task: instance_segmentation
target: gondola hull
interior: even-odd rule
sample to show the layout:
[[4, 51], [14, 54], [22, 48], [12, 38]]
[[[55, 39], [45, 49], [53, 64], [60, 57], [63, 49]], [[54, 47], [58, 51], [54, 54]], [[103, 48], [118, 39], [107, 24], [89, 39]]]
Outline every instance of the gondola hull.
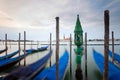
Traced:
[[[45, 69], [40, 73], [38, 73], [38, 75], [32, 80], [56, 80], [56, 64], [54, 64], [51, 68]], [[59, 80], [64, 80], [64, 76], [67, 69], [67, 68], [69, 57], [68, 51], [65, 51], [63, 55], [59, 60]]]
[[31, 80], [31, 79], [35, 74], [36, 76], [36, 72], [38, 72], [42, 70], [45, 66], [45, 65], [51, 56], [52, 52], [51, 50], [48, 54], [41, 59], [40, 59], [37, 61], [25, 67], [21, 67], [15, 70], [9, 74], [3, 79], [5, 80], [9, 80], [7, 79], [11, 80], [15, 78], [18, 80], [18, 79], [25, 80]]
[[[24, 54], [21, 55], [13, 58], [9, 58], [4, 60], [0, 60], [0, 72], [1, 72], [11, 67], [24, 58]], [[32, 53], [32, 51], [28, 51], [30, 52], [25, 53], [25, 57], [26, 56]]]
[[[120, 69], [115, 66], [112, 62], [108, 61], [108, 76], [109, 80], [120, 80], [120, 75], [119, 77], [120, 71]], [[97, 65], [99, 69], [102, 74], [104, 73], [104, 58], [101, 54], [94, 50], [93, 51], [93, 55], [95, 62]]]
[[0, 56], [0, 60], [2, 60], [10, 58], [17, 54], [19, 51], [20, 50], [18, 50], [14, 52], [6, 55], [4, 56]]

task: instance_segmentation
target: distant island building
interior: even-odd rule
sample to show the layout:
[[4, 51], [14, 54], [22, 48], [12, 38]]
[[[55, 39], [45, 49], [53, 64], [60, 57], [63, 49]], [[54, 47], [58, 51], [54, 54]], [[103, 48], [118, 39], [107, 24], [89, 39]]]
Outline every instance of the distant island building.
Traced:
[[71, 37], [67, 38], [65, 36], [64, 34], [63, 39], [65, 41], [69, 41], [71, 39], [69, 38]]
[[[64, 41], [62, 42], [66, 41], [70, 41], [70, 37], [66, 37], [64, 34], [62, 39], [59, 39], [59, 41]], [[56, 40], [53, 40], [54, 43]]]
[[[70, 37], [65, 37], [67, 36], [63, 35], [63, 39], [58, 40], [61, 41], [70, 41]], [[54, 39], [53, 41], [55, 41]]]

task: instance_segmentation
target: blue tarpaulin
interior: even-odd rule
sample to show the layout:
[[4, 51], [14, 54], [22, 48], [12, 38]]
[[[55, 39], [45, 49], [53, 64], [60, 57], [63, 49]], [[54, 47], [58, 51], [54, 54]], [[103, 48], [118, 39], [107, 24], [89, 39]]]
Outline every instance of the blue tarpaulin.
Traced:
[[[34, 80], [43, 80], [41, 79], [50, 80], [56, 80], [56, 64], [54, 64], [51, 68], [47, 69], [45, 69], [34, 78]], [[63, 80], [63, 78], [65, 71], [66, 70], [69, 58], [69, 56], [68, 51], [65, 51], [63, 55], [59, 60], [59, 80]]]
[[[114, 60], [118, 61], [120, 64], [120, 55], [119, 55], [116, 53], [114, 53]], [[110, 50], [109, 53], [110, 57], [112, 57], [112, 52]]]
[[[15, 79], [15, 80], [27, 80], [27, 79], [29, 76], [39, 69], [39, 71], [44, 68], [45, 65], [44, 64], [46, 64], [47, 61], [48, 61], [48, 59], [49, 59], [52, 53], [52, 51], [51, 51], [46, 55], [44, 57], [36, 61], [37, 61], [25, 67], [21, 67], [15, 70], [5, 77], [4, 80]], [[39, 68], [40, 68], [40, 69]]]
[[[109, 80], [120, 80], [120, 75], [119, 77], [120, 73], [120, 69], [115, 66], [112, 62], [108, 61], [108, 76]], [[96, 63], [99, 68], [101, 73], [103, 74], [104, 70], [104, 59], [103, 55], [102, 55], [96, 51], [94, 49], [93, 51], [93, 56]]]
[[0, 60], [1, 60], [5, 59], [10, 58], [15, 55], [20, 51], [18, 50], [14, 52], [6, 55], [4, 56], [0, 56]]
[[[18, 61], [24, 58], [24, 54], [21, 55], [13, 58], [9, 58], [4, 60], [0, 60], [0, 68], [1, 68], [6, 65], [13, 62]], [[29, 50], [29, 52], [26, 52], [26, 55], [31, 54], [32, 50]], [[9, 66], [8, 65], [8, 67], [9, 67]]]

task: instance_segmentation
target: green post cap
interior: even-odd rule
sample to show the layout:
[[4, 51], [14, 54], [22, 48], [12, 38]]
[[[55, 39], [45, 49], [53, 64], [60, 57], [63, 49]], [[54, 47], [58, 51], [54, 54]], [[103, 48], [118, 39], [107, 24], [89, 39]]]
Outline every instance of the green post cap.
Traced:
[[81, 24], [79, 19], [79, 15], [77, 15], [77, 19], [75, 28], [74, 33], [81, 33], [82, 35], [83, 32]]
[[79, 19], [79, 15], [77, 15], [77, 19], [75, 28], [74, 33], [74, 41], [75, 45], [80, 46], [83, 44], [83, 32], [81, 24]]

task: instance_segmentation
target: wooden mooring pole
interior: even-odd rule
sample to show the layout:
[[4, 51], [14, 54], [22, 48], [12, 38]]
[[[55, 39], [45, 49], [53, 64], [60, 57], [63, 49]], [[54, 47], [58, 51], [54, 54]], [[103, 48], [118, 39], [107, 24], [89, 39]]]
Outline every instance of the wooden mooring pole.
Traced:
[[[19, 56], [20, 58], [20, 50], [21, 52], [20, 44], [21, 34], [19, 32], [19, 37], [18, 44]], [[20, 60], [19, 62], [19, 67], [20, 65]]]
[[4, 40], [2, 40], [2, 44], [4, 45]]
[[31, 39], [31, 50], [32, 48], [33, 42], [32, 44], [33, 41]]
[[4, 39], [3, 41], [3, 46], [4, 44]]
[[[51, 45], [52, 41], [51, 43], [52, 38], [52, 34], [50, 32], [50, 52], [51, 50]], [[51, 56], [50, 58], [50, 68], [51, 66]]]
[[37, 50], [39, 46], [39, 41], [37, 39]]
[[114, 61], [114, 32], [112, 30], [112, 64]]
[[56, 17], [56, 80], [59, 80], [59, 17]]
[[104, 69], [103, 80], [108, 80], [108, 60], [109, 46], [109, 12], [110, 11], [106, 10], [104, 12], [104, 24], [105, 28], [104, 41], [104, 58], [105, 56], [104, 63]]
[[[7, 44], [7, 34], [5, 34], [5, 48], [8, 49]], [[6, 54], [4, 55], [7, 55], [7, 51], [6, 49]]]
[[70, 80], [72, 80], [72, 35], [70, 33]]
[[26, 66], [26, 32], [24, 30], [24, 66]]
[[11, 50], [11, 44], [12, 40], [9, 40], [9, 45]]
[[88, 80], [87, 73], [87, 33], [85, 33], [85, 80]]

